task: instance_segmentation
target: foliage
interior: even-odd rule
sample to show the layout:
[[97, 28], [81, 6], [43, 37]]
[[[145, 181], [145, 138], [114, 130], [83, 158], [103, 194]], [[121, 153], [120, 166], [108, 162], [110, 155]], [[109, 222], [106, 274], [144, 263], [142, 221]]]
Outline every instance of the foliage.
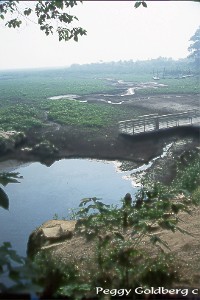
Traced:
[[146, 8], [147, 7], [147, 3], [144, 1], [136, 1], [134, 7], [137, 8], [141, 6], [141, 5]]
[[180, 160], [177, 166], [176, 176], [173, 182], [172, 181], [172, 186], [178, 190], [182, 190], [190, 192], [192, 195], [193, 203], [195, 204], [199, 204], [200, 202], [200, 187], [199, 189], [200, 183], [200, 156], [197, 149], [197, 151], [189, 151], [181, 155]]
[[[62, 95], [86, 95], [90, 94], [90, 99], [93, 93], [110, 93], [115, 89], [115, 94], [117, 91], [112, 82], [105, 79], [110, 78], [116, 80], [123, 79], [134, 83], [152, 81], [152, 75], [153, 65], [158, 66], [162, 72], [163, 70], [162, 66], [169, 64], [169, 69], [176, 71], [179, 67], [174, 62], [158, 59], [158, 60], [142, 62], [119, 62], [114, 64], [93, 64], [75, 68], [52, 70], [14, 71], [0, 72], [0, 87], [1, 91], [0, 100], [0, 128], [4, 130], [24, 130], [36, 126], [42, 126], [46, 121], [45, 117], [49, 106], [50, 108], [49, 115], [55, 120], [59, 119], [64, 124], [68, 124], [77, 125], [83, 123], [83, 119], [79, 114], [80, 119], [75, 117], [76, 112], [72, 113], [73, 117], [67, 116], [61, 110], [59, 113], [59, 107], [63, 107], [65, 101], [47, 99], [51, 97]], [[84, 111], [85, 116], [90, 118], [85, 120], [87, 129], [91, 125], [92, 117], [92, 109], [95, 113], [98, 109], [101, 114], [94, 119], [94, 127], [102, 126], [102, 122], [114, 123], [120, 120], [136, 117], [144, 113], [151, 113], [151, 111], [147, 112], [146, 109], [140, 110], [127, 105], [110, 105], [101, 103], [100, 105], [86, 103], [81, 103], [82, 109], [80, 105], [71, 105], [70, 112], [72, 107], [76, 110]], [[167, 87], [142, 89], [136, 90], [136, 94], [140, 95], [166, 93], [166, 94], [175, 93], [198, 93], [198, 83], [196, 77], [191, 77], [183, 79], [166, 78], [159, 81]], [[184, 73], [180, 74], [187, 74], [187, 63], [184, 67]], [[88, 115], [90, 108], [91, 114]], [[70, 106], [67, 103], [65, 107]]]
[[[90, 270], [91, 275], [88, 281], [93, 287], [97, 286], [101, 286], [105, 288], [118, 288], [122, 286], [126, 288], [132, 288], [140, 285], [145, 286], [158, 286], [161, 284], [169, 285], [177, 278], [176, 271], [172, 266], [172, 257], [164, 252], [169, 249], [168, 244], [157, 234], [160, 230], [165, 229], [175, 232], [177, 230], [183, 233], [187, 233], [177, 225], [179, 221], [178, 214], [181, 210], [190, 213], [188, 206], [189, 198], [184, 197], [180, 200], [174, 192], [170, 192], [159, 185], [154, 185], [151, 190], [143, 188], [136, 197], [136, 202], [132, 205], [124, 202], [122, 208], [112, 207], [106, 205], [96, 198], [89, 198], [83, 199], [80, 205], [80, 210], [76, 213], [78, 233], [85, 235], [86, 239], [96, 241], [95, 267], [95, 271]], [[146, 255], [148, 249], [148, 245], [151, 245], [151, 256]], [[157, 248], [152, 250], [154, 246]]]
[[[84, 282], [80, 282], [79, 269], [76, 263], [73, 259], [69, 262], [67, 264], [63, 264], [62, 261], [55, 261], [50, 253], [47, 251], [45, 252], [41, 252], [37, 254], [34, 260], [34, 264], [38, 267], [38, 278], [35, 278], [34, 282], [39, 286], [43, 286], [43, 290], [40, 294], [40, 299], [51, 299], [53, 295], [55, 298], [63, 296], [67, 296], [71, 299], [82, 299], [85, 292], [88, 292], [92, 287]], [[43, 263], [48, 261], [48, 263], [46, 264]]]
[[41, 287], [34, 283], [34, 278], [38, 278], [38, 271], [37, 266], [32, 263], [27, 259], [24, 258], [17, 254], [15, 250], [12, 250], [11, 244], [8, 242], [4, 242], [2, 246], [0, 246], [0, 280], [1, 278], [0, 289], [1, 293], [7, 293], [5, 294], [14, 293], [19, 293], [21, 294], [26, 293], [37, 292], [41, 291]]
[[182, 79], [175, 79], [176, 76], [187, 74], [189, 72], [193, 73], [193, 70], [189, 68], [189, 61], [175, 61], [168, 59], [155, 59], [157, 60], [140, 61], [136, 62], [130, 61], [105, 63], [99, 64], [91, 64], [80, 66], [80, 65], [54, 70], [4, 71], [0, 71], [0, 87], [1, 91], [0, 100], [0, 107], [16, 104], [17, 103], [22, 104], [34, 104], [34, 107], [42, 101], [50, 97], [54, 96], [75, 94], [76, 95], [86, 95], [94, 93], [107, 93], [112, 91], [116, 88], [112, 84], [113, 82], [104, 79], [109, 78], [116, 80], [123, 79], [134, 83], [152, 81], [153, 72], [154, 68], [159, 73], [160, 79], [162, 76], [164, 67], [165, 68], [166, 78], [159, 81], [169, 86], [166, 89], [163, 87], [159, 89], [153, 89], [149, 91], [152, 93], [163, 92], [172, 93], [177, 91], [180, 93], [193, 93], [198, 92], [198, 85], [195, 81], [195, 77]]
[[200, 187], [198, 187], [193, 191], [192, 196], [192, 197], [194, 204], [199, 204], [200, 202]]
[[190, 55], [188, 57], [193, 59], [194, 60], [194, 64], [196, 67], [197, 71], [199, 71], [200, 63], [200, 26], [196, 31], [194, 35], [190, 38], [191, 45], [189, 46], [188, 50], [190, 53]]
[[[4, 187], [5, 186], [9, 183], [19, 183], [18, 179], [20, 179], [23, 177], [18, 174], [20, 173], [9, 172], [11, 173], [7, 173], [3, 172], [5, 173], [0, 173], [0, 185], [1, 183]], [[7, 195], [4, 190], [0, 187], [0, 207], [1, 207], [8, 210], [9, 208], [9, 199]]]
[[0, 111], [0, 129], [7, 130], [23, 130], [32, 127], [37, 126], [41, 126], [42, 124], [41, 120], [39, 120], [40, 116], [39, 112], [33, 107], [23, 104], [17, 104], [15, 105], [3, 108]]
[[[94, 258], [88, 257], [88, 261], [85, 266], [74, 257], [64, 264], [58, 261], [48, 249], [37, 254], [34, 261], [38, 265], [40, 277], [34, 282], [44, 287], [41, 297], [51, 298], [53, 296], [67, 296], [71, 299], [81, 299], [85, 297], [92, 299], [95, 295], [95, 287], [100, 286], [104, 288], [130, 288], [134, 291], [135, 287], [140, 286], [149, 287], [154, 286], [169, 285], [178, 280], [177, 270], [172, 255], [166, 252], [170, 250], [168, 244], [162, 239], [158, 233], [162, 229], [169, 230], [173, 232], [177, 230], [185, 234], [188, 233], [179, 227], [179, 219], [178, 214], [181, 210], [190, 213], [188, 209], [188, 203], [191, 203], [190, 199], [185, 197], [180, 200], [172, 191], [171, 193], [161, 185], [155, 185], [150, 189], [143, 189], [139, 191], [133, 204], [125, 197], [121, 208], [110, 206], [105, 204], [96, 197], [83, 199], [80, 204], [80, 207], [74, 216], [77, 220], [77, 233], [82, 235], [95, 246]], [[133, 300], [135, 295], [131, 294]]]
[[[34, 1], [34, 3], [25, 7], [18, 1], [5, 1], [1, 2], [0, 7], [0, 19], [2, 20], [7, 19], [5, 25], [11, 28], [17, 28], [21, 26], [26, 20], [30, 21], [30, 17], [33, 15], [37, 19], [37, 23], [41, 31], [43, 31], [47, 35], [55, 33], [58, 35], [59, 41], [63, 40], [68, 41], [72, 39], [77, 42], [79, 37], [79, 36], [86, 35], [87, 31], [80, 27], [70, 27], [74, 22], [79, 20], [76, 16], [70, 14], [70, 10], [79, 3], [82, 3], [82, 1], [72, 1], [74, 0], [64, 1], [57, 0], [53, 1], [40, 1]], [[33, 18], [32, 22], [33, 21], [35, 23]]]
[[72, 125], [98, 128], [105, 127], [110, 125], [117, 124], [118, 119], [125, 119], [129, 116], [131, 117], [139, 115], [139, 110], [132, 112], [127, 107], [119, 109], [119, 107], [115, 107], [111, 105], [99, 104], [81, 103], [77, 101], [65, 100], [52, 100], [47, 102], [43, 106], [48, 112], [48, 119], [55, 121], [62, 124]]
[[56, 70], [52, 70], [10, 71], [0, 72], [0, 85], [1, 91], [0, 100], [0, 106], [3, 106], [17, 104], [32, 104], [35, 106], [44, 100], [50, 97], [54, 96], [75, 94], [78, 95], [107, 92], [113, 89], [113, 87], [108, 86], [104, 81], [99, 78], [95, 78], [89, 74], [80, 75], [80, 73], [72, 72], [66, 68], [61, 68]]
[[139, 95], [146, 95], [165, 94], [167, 95], [172, 94], [192, 94], [199, 93], [200, 90], [199, 87], [198, 79], [195, 77], [190, 77], [186, 78], [182, 77], [184, 78], [166, 78], [159, 81], [159, 82], [165, 85], [167, 85], [160, 88], [155, 86], [151, 88], [145, 89], [136, 90], [136, 94]]
[[186, 167], [183, 170], [179, 169], [178, 168], [177, 176], [174, 182], [174, 183], [178, 188], [188, 190], [189, 192], [193, 192], [200, 184], [200, 162], [199, 158], [197, 158]]
[[[19, 28], [26, 21], [31, 21], [35, 23], [39, 26], [40, 30], [44, 32], [47, 36], [56, 32], [60, 41], [68, 41], [72, 39], [77, 42], [79, 37], [87, 34], [87, 31], [81, 27], [71, 26], [78, 20], [77, 16], [71, 14], [70, 10], [79, 3], [83, 3], [83, 1], [76, 1], [72, 0], [64, 1], [58, 0], [46, 1], [38, 0], [31, 4], [24, 6], [18, 1], [10, 1], [2, 1], [0, 5], [0, 17], [1, 21], [6, 21], [5, 25], [9, 28]], [[135, 4], [135, 8], [138, 8], [142, 4], [143, 7], [147, 7], [146, 1], [137, 1]]]
[[[176, 226], [178, 222], [177, 214], [181, 210], [189, 212], [187, 205], [189, 200], [188, 195], [179, 201], [176, 197], [175, 191], [170, 191], [161, 185], [156, 184], [147, 189], [143, 187], [136, 196], [136, 201], [133, 206], [124, 204], [122, 208], [111, 207], [104, 204], [96, 198], [83, 199], [80, 205], [81, 209], [77, 214], [78, 220], [81, 216], [83, 220], [79, 220], [78, 224], [81, 231], [84, 229], [86, 236], [94, 236], [111, 231], [118, 230], [123, 232], [126, 228], [130, 226], [135, 243], [137, 245], [142, 236], [150, 236], [155, 226], [169, 229], [173, 231], [180, 229]], [[139, 235], [135, 234], [139, 232]]]
[[[2, 81], [0, 81], [1, 92], [0, 99], [0, 129], [5, 130], [18, 130], [22, 131], [37, 126], [44, 126], [50, 121], [58, 122], [64, 124], [81, 127], [81, 130], [98, 130], [108, 125], [116, 126], [119, 120], [136, 117], [143, 114], [144, 109], [135, 108], [131, 109], [127, 106], [105, 104], [81, 103], [75, 100], [52, 100], [47, 98], [51, 96], [77, 94], [106, 93], [114, 88], [104, 80], [91, 78], [90, 74], [86, 75], [82, 78], [72, 76], [66, 71], [61, 69], [56, 71], [48, 71], [20, 72], [2, 73]], [[147, 113], [146, 108], [145, 113]], [[46, 120], [47, 115], [48, 119]]]
[[135, 82], [152, 79], [153, 72], [158, 72], [159, 77], [173, 78], [181, 75], [185, 75], [192, 71], [193, 72], [195, 71], [191, 68], [189, 59], [184, 59], [174, 60], [171, 58], [159, 57], [155, 59], [142, 60], [138, 61], [129, 60], [125, 61], [120, 60], [116, 62], [115, 61], [99, 63], [83, 64], [85, 65], [73, 64], [69, 69], [69, 71], [74, 72], [80, 72], [86, 74], [94, 74], [98, 77], [100, 73], [104, 77], [109, 77], [109, 78], [133, 80]]

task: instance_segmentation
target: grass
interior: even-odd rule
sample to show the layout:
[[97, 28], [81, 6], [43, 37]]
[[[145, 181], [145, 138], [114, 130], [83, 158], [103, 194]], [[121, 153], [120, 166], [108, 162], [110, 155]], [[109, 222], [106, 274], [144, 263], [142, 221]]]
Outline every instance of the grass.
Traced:
[[81, 74], [72, 75], [63, 69], [58, 70], [40, 71], [9, 72], [5, 73], [0, 72], [0, 91], [1, 89], [0, 99], [1, 107], [8, 104], [25, 103], [30, 103], [30, 102], [35, 104], [53, 96], [57, 96], [65, 94], [80, 94], [80, 95], [99, 92], [106, 91], [113, 89], [106, 84], [102, 80], [91, 77], [89, 78], [85, 77], [81, 77]]
[[187, 77], [189, 78], [181, 79], [162, 79], [157, 82], [160, 84], [168, 85], [163, 87], [155, 89], [154, 88], [150, 88], [146, 89], [138, 90], [135, 92], [139, 95], [154, 94], [193, 94], [198, 93], [200, 92], [200, 88], [199, 81], [198, 77]]
[[2, 108], [0, 111], [0, 129], [8, 131], [9, 130], [24, 130], [33, 126], [42, 126], [43, 122], [40, 118], [40, 114], [37, 109], [36, 109], [25, 104], [16, 104], [15, 106], [5, 107], [7, 108]]
[[122, 107], [105, 104], [97, 104], [81, 103], [77, 101], [65, 100], [53, 100], [45, 103], [42, 107], [48, 110], [48, 119], [55, 121], [61, 124], [70, 125], [74, 125], [88, 127], [94, 127], [99, 128], [106, 127], [110, 125], [116, 125], [119, 120], [136, 117], [142, 113], [139, 109], [134, 111], [127, 107]]
[[[121, 79], [126, 81], [139, 82], [143, 82], [152, 81], [152, 74], [147, 72], [133, 73], [102, 73], [98, 74], [83, 72], [85, 73], [72, 72], [63, 68], [64, 69], [15, 71], [0, 72], [0, 129], [7, 130], [25, 130], [34, 126], [42, 126], [44, 123], [44, 110], [48, 111], [48, 118], [61, 124], [70, 125], [88, 128], [104, 128], [112, 124], [116, 124], [118, 120], [130, 119], [138, 116], [144, 113], [141, 109], [135, 109], [122, 106], [114, 106], [106, 104], [99, 104], [78, 103], [77, 101], [57, 100], [46, 100], [50, 97], [69, 94], [87, 95], [93, 93], [105, 93], [115, 89], [106, 78]], [[156, 89], [137, 90], [138, 95], [155, 94], [164, 93], [168, 94], [175, 93], [194, 93], [198, 92], [198, 81], [196, 77], [182, 79], [163, 79], [158, 82], [163, 83], [169, 86]]]

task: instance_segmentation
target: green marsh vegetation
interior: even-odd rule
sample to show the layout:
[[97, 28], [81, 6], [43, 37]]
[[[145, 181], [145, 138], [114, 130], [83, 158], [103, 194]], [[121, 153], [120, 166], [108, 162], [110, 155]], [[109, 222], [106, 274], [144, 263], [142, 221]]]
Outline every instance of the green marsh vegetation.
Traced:
[[168, 95], [173, 94], [191, 94], [200, 93], [199, 80], [197, 77], [189, 77], [187, 78], [180, 78], [182, 79], [174, 78], [166, 78], [159, 80], [158, 84], [159, 83], [166, 85], [161, 88], [154, 89], [152, 88], [144, 89], [136, 91], [138, 95], [154, 95], [164, 94]]
[[99, 104], [81, 103], [77, 101], [65, 100], [53, 100], [45, 103], [43, 106], [48, 112], [48, 119], [65, 125], [83, 126], [87, 128], [100, 128], [107, 127], [111, 125], [117, 125], [117, 122], [121, 119], [131, 118], [134, 114], [135, 117], [141, 113], [141, 110], [137, 109], [135, 111], [130, 109], [126, 107], [120, 108], [115, 106], [104, 104]]
[[0, 73], [1, 101], [1, 105], [14, 104], [18, 102], [23, 103], [32, 103], [36, 105], [37, 103], [46, 99], [50, 97], [68, 94], [85, 94], [108, 91], [112, 89], [101, 80], [95, 78], [92, 76], [83, 75], [80, 73], [73, 73], [67, 70], [67, 69], [62, 69], [38, 70], [34, 70], [2, 71]]
[[0, 109], [0, 129], [7, 131], [12, 130], [25, 130], [34, 126], [41, 127], [43, 123], [41, 117], [41, 112], [33, 106], [29, 106], [28, 104], [14, 104], [16, 105], [7, 106]]
[[[104, 122], [106, 126], [106, 122], [105, 118], [113, 116], [120, 113], [119, 109], [112, 108], [107, 105], [89, 105], [78, 103], [74, 101], [47, 100], [48, 97], [71, 94], [76, 94], [81, 95], [94, 93], [107, 92], [114, 88], [109, 86], [103, 80], [85, 77], [83, 78], [68, 74], [65, 70], [50, 71], [35, 71], [11, 72], [1, 73], [1, 77], [0, 86], [1, 90], [0, 101], [0, 128], [4, 130], [10, 130], [14, 129], [21, 130], [28, 129], [34, 126], [43, 126], [45, 121], [44, 116], [44, 112], [49, 109], [49, 118], [59, 122], [62, 124], [94, 126], [102, 126], [104, 118]], [[94, 113], [94, 119], [92, 116]], [[97, 117], [98, 110], [99, 112]]]
[[106, 78], [129, 81], [137, 83], [152, 81], [153, 69], [159, 69], [160, 75], [163, 71], [163, 68], [167, 68], [172, 71], [169, 75], [174, 78], [165, 77], [160, 79], [159, 83], [166, 84], [166, 87], [155, 89], [152, 88], [137, 90], [135, 95], [160, 94], [194, 94], [199, 92], [198, 76], [190, 77], [183, 79], [176, 79], [175, 77], [181, 74], [193, 73], [193, 70], [188, 68], [188, 62], [178, 62], [159, 59], [145, 62], [122, 62], [114, 63], [94, 64], [82, 66], [73, 66], [70, 68], [42, 70], [0, 71], [0, 128], [4, 130], [13, 130], [11, 129], [24, 130], [29, 129], [35, 126], [44, 126], [45, 122], [45, 114], [47, 111], [49, 119], [62, 124], [76, 126], [80, 125], [86, 128], [105, 127], [120, 120], [132, 118], [145, 113], [151, 113], [142, 111], [137, 108], [133, 108], [122, 106], [116, 106], [105, 104], [92, 104], [78, 103], [73, 100], [68, 101], [60, 100], [49, 100], [48, 98], [55, 96], [71, 94], [80, 95], [87, 95], [95, 93], [104, 93], [111, 92], [115, 89]]

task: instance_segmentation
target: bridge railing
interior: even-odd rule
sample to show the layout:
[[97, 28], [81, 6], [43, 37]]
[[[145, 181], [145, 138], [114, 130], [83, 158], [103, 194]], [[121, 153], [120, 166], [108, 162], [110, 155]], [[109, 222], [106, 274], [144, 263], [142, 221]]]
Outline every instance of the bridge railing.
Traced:
[[156, 114], [144, 115], [134, 119], [122, 121], [119, 122], [119, 132], [122, 133], [133, 135], [146, 132], [152, 131], [156, 131], [160, 129], [175, 127], [186, 125], [192, 125], [192, 121], [194, 117], [198, 117], [200, 111], [196, 110], [188, 110], [188, 111], [172, 114], [160, 115]]

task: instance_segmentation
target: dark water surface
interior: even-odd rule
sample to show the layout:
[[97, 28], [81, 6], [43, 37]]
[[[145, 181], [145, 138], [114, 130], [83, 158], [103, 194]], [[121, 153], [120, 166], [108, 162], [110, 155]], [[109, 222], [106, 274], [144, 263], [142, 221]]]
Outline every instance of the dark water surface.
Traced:
[[121, 172], [116, 168], [116, 164], [113, 162], [84, 159], [63, 159], [48, 167], [39, 163], [33, 163], [19, 167], [14, 171], [20, 173], [23, 177], [20, 184], [10, 184], [4, 188], [10, 200], [10, 207], [8, 212], [0, 208], [0, 244], [5, 241], [10, 241], [13, 247], [21, 255], [25, 255], [28, 238], [32, 231], [46, 221], [53, 218], [56, 213], [59, 219], [63, 217], [69, 217], [69, 210], [73, 208], [77, 208], [82, 198], [89, 197], [95, 197], [102, 198], [102, 201], [107, 204], [116, 204], [121, 205], [120, 199], [128, 192], [133, 195], [136, 189], [125, 175], [128, 175], [132, 172]]

